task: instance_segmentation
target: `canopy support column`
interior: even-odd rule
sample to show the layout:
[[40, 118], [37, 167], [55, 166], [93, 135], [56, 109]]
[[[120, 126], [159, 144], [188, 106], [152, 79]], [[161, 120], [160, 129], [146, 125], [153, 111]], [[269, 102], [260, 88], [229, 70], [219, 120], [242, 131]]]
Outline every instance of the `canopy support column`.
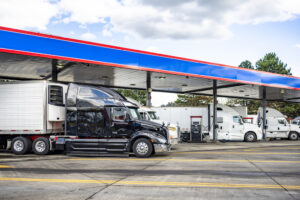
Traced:
[[151, 72], [147, 72], [146, 88], [146, 93], [147, 91], [146, 96], [146, 105], [147, 107], [151, 107], [151, 94], [152, 90], [151, 85]]
[[52, 72], [51, 77], [53, 82], [57, 82], [58, 73], [57, 64], [57, 60], [56, 59], [52, 59]]
[[262, 103], [263, 111], [262, 115], [263, 121], [263, 129], [262, 127], [263, 131], [263, 138], [264, 140], [268, 139], [266, 137], [266, 103], [267, 105], [266, 98], [266, 87], [263, 87], [263, 98]]
[[217, 140], [217, 81], [215, 80], [213, 80], [213, 127], [212, 125], [213, 131], [213, 141], [216, 142]]

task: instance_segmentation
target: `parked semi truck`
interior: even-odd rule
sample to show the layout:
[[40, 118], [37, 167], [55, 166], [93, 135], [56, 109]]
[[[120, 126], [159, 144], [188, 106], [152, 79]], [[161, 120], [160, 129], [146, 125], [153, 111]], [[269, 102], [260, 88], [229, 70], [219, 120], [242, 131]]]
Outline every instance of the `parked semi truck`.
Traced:
[[[284, 115], [279, 111], [275, 109], [271, 108], [266, 108], [266, 137], [269, 138], [286, 138], [292, 140], [296, 140], [299, 138], [300, 134], [300, 124], [289, 124], [287, 120], [286, 121], [287, 116]], [[263, 109], [259, 107], [258, 114], [255, 121], [254, 119], [253, 122], [258, 124], [259, 125], [263, 124], [262, 123], [262, 117]]]
[[[232, 108], [227, 106], [218, 104], [217, 107], [217, 140], [238, 141], [254, 142], [262, 139], [262, 132], [261, 128], [254, 124], [248, 123], [244, 123], [243, 119], [239, 112]], [[210, 139], [213, 139], [213, 132], [214, 131], [210, 130]]]
[[166, 125], [168, 128], [169, 129], [170, 141], [172, 145], [178, 144], [180, 136], [180, 127], [175, 123], [171, 123], [168, 121], [161, 120], [159, 116], [156, 112], [156, 111], [150, 108], [146, 107], [140, 107], [139, 110], [140, 116], [141, 114], [142, 119], [152, 121], [158, 123], [162, 125]]
[[138, 106], [128, 101], [125, 97], [115, 91], [108, 88], [74, 84], [72, 83], [68, 85], [44, 81], [31, 81], [27, 82], [17, 82], [2, 84], [0, 86], [0, 144], [3, 148], [10, 149], [16, 154], [24, 154], [32, 150], [35, 154], [44, 155], [54, 150], [63, 150], [69, 154], [85, 154], [96, 155], [119, 154], [128, 154], [132, 152], [138, 157], [149, 157], [152, 153], [165, 152], [170, 149], [169, 134], [168, 128], [160, 124], [149, 121], [142, 120], [138, 111]]
[[[242, 117], [240, 115], [245, 112], [245, 108], [238, 107], [238, 111], [226, 105], [218, 104], [217, 107], [217, 122], [218, 126], [217, 128], [218, 136], [217, 140], [240, 141], [249, 141], [253, 142], [262, 139], [262, 133], [261, 129], [256, 125], [243, 123]], [[212, 104], [204, 106], [196, 107], [168, 107], [152, 108], [160, 115], [162, 120], [178, 122], [182, 132], [190, 133], [191, 124], [191, 116], [201, 116], [201, 130], [204, 136], [209, 135], [209, 139], [213, 139], [212, 130], [212, 115], [213, 117], [212, 108]]]

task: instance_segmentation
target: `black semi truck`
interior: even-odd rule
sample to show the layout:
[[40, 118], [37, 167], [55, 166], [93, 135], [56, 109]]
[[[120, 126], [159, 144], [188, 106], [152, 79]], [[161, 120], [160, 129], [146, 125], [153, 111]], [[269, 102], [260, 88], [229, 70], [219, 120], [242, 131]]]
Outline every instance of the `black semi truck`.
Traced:
[[168, 127], [149, 121], [142, 120], [138, 111], [138, 106], [129, 101], [123, 96], [114, 90], [102, 87], [87, 85], [83, 85], [71, 83], [68, 85], [46, 81], [29, 81], [27, 82], [17, 82], [0, 84], [0, 145], [6, 149], [10, 149], [16, 154], [24, 154], [31, 151], [39, 155], [44, 155], [54, 150], [64, 150], [67, 154], [80, 155], [128, 155], [132, 152], [138, 157], [148, 157], [157, 152], [166, 152], [170, 150]]

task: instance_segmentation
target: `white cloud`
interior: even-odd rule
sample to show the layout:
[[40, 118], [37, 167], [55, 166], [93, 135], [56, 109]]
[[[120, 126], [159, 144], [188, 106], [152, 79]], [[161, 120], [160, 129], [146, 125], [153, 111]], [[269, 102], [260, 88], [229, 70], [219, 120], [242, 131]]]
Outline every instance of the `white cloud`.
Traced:
[[157, 47], [153, 46], [150, 46], [146, 48], [146, 51], [154, 52], [159, 53], [163, 53], [162, 50]]
[[225, 1], [215, 0], [145, 0], [63, 0], [49, 3], [50, 0], [28, 0], [24, 1], [12, 0], [0, 0], [0, 21], [1, 25], [20, 28], [34, 27], [40, 29], [45, 29], [51, 17], [55, 17], [59, 22], [67, 23], [74, 22], [81, 24], [81, 27], [86, 27], [88, 24], [101, 23], [110, 28], [101, 30], [104, 36], [109, 36], [114, 32], [119, 32], [143, 38], [156, 38], [187, 39], [210, 38], [229, 38], [232, 34], [229, 26], [236, 24], [257, 24], [267, 22], [273, 22], [290, 20], [300, 15], [300, 0], [253, 0], [249, 1], [241, 0], [227, 0]]
[[87, 32], [83, 34], [79, 37], [82, 39], [90, 41], [94, 41], [98, 38], [97, 37], [96, 35], [89, 32]]
[[298, 48], [300, 48], [300, 44], [298, 44], [294, 45]]
[[102, 35], [105, 37], [112, 37], [113, 32], [112, 34], [113, 31], [112, 30], [112, 26], [111, 25], [107, 23], [106, 26], [105, 24], [102, 30]]
[[73, 21], [81, 23], [103, 23], [112, 25], [113, 31], [121, 32], [139, 36], [143, 38], [167, 38], [178, 39], [201, 38], [226, 38], [232, 35], [230, 29], [230, 25], [235, 24], [257, 24], [265, 22], [285, 21], [293, 18], [300, 14], [300, 5], [298, 0], [254, 0], [250, 1], [238, 0], [229, 0], [225, 1], [213, 0], [209, 1], [205, 0], [144, 0], [125, 0], [121, 1], [115, 0], [88, 0], [84, 1], [78, 0], [62, 0], [59, 5], [69, 16], [66, 21]]
[[16, 0], [0, 0], [0, 25], [4, 26], [16, 28], [36, 28], [39, 30], [45, 30], [50, 21], [50, 19], [58, 14], [58, 11], [55, 5], [46, 0], [28, 0], [24, 1]]

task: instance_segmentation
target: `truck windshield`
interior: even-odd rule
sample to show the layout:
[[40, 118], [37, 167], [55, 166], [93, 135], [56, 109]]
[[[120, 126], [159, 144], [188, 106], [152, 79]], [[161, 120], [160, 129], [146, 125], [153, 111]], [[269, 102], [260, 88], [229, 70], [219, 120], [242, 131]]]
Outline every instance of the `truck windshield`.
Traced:
[[233, 122], [236, 123], [242, 124], [243, 122], [241, 117], [239, 116], [233, 116]]
[[155, 113], [156, 112], [148, 112], [151, 118], [151, 119], [155, 120], [158, 119], [158, 118]]
[[137, 108], [129, 108], [131, 118], [136, 120], [136, 119], [140, 120], [141, 118], [140, 113], [139, 113]]

